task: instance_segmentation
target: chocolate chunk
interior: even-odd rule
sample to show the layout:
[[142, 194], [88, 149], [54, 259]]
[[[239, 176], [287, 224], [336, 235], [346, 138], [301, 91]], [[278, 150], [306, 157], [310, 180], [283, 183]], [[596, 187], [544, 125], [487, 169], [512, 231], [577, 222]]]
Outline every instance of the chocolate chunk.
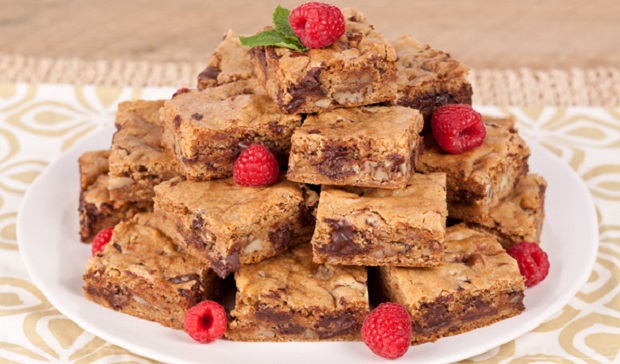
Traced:
[[207, 258], [209, 259], [211, 269], [217, 274], [221, 277], [226, 277], [229, 273], [238, 271], [240, 267], [239, 255], [238, 251], [234, 251], [224, 258], [220, 254], [214, 255], [209, 254]]
[[285, 323], [289, 321], [293, 316], [293, 312], [283, 311], [277, 311], [271, 308], [263, 308], [255, 311], [254, 315], [257, 319], [262, 320], [269, 321], [277, 323]]
[[209, 66], [206, 68], [201, 72], [199, 74], [197, 78], [199, 83], [204, 82], [208, 82], [212, 80], [217, 80], [217, 78], [221, 72], [219, 69]]
[[356, 172], [351, 166], [355, 164], [356, 160], [352, 157], [356, 153], [345, 146], [332, 143], [328, 143], [325, 147], [323, 153], [323, 161], [317, 164], [317, 168], [320, 173], [333, 180], [335, 180], [352, 175]]
[[402, 164], [405, 162], [405, 158], [402, 155], [394, 153], [392, 153], [388, 156], [388, 160], [392, 162], [392, 164], [390, 168], [390, 172], [393, 173], [397, 172]]
[[483, 296], [476, 296], [467, 303], [466, 309], [464, 313], [461, 317], [463, 321], [472, 321], [480, 318], [485, 316], [496, 315], [497, 309], [492, 303], [484, 299]]
[[484, 261], [483, 257], [479, 254], [472, 254], [465, 260], [465, 264], [470, 267], [472, 267], [478, 265], [484, 265]]
[[174, 119], [173, 120], [175, 127], [176, 128], [178, 129], [180, 126], [181, 120], [181, 116], [179, 115], [175, 115]]
[[281, 334], [285, 334], [294, 335], [303, 333], [306, 329], [302, 326], [297, 324], [291, 323], [287, 323], [289, 324], [283, 324], [277, 325], [277, 329]]
[[416, 95], [412, 97], [406, 96], [400, 98], [397, 102], [398, 105], [412, 108], [420, 110], [427, 122], [436, 108], [448, 104], [472, 104], [472, 88], [470, 84], [466, 83], [461, 86], [457, 91], [453, 92], [445, 91], [433, 92]]
[[117, 288], [109, 290], [107, 294], [106, 298], [109, 303], [114, 310], [119, 310], [126, 306], [130, 303], [131, 294], [129, 292], [125, 292], [122, 288], [118, 287]]
[[122, 253], [122, 249], [120, 245], [119, 244], [115, 242], [114, 244], [113, 242], [113, 246], [118, 252]]
[[317, 250], [326, 253], [337, 255], [353, 255], [362, 253], [366, 251], [363, 247], [355, 243], [354, 241], [357, 231], [351, 223], [344, 219], [337, 220], [331, 219], [322, 220], [332, 227], [331, 236], [331, 244], [317, 247]]
[[288, 247], [294, 236], [294, 232], [292, 227], [290, 223], [285, 223], [287, 224], [282, 224], [273, 230], [269, 232], [268, 237], [270, 242], [273, 243], [274, 249], [277, 252], [283, 251]]
[[314, 67], [308, 71], [305, 77], [300, 82], [300, 83], [292, 87], [288, 90], [294, 100], [287, 105], [283, 105], [287, 113], [293, 113], [301, 106], [308, 96], [325, 96], [325, 93], [321, 87], [320, 77], [321, 71], [321, 67]]
[[457, 190], [452, 193], [449, 199], [450, 202], [456, 204], [468, 205], [473, 203], [473, 202], [481, 200], [485, 198], [483, 195], [474, 193], [470, 191], [464, 190]]
[[275, 121], [273, 121], [268, 124], [268, 126], [269, 130], [273, 133], [278, 135], [282, 134], [284, 128]]
[[350, 334], [358, 330], [360, 325], [356, 322], [355, 316], [351, 313], [348, 312], [337, 316], [327, 316], [323, 318], [316, 324], [315, 329], [320, 339], [326, 339], [338, 336]]
[[195, 113], [190, 116], [195, 120], [199, 121], [203, 119], [203, 115], [199, 113]]
[[202, 216], [198, 215], [200, 216], [196, 216], [192, 222], [192, 229], [200, 229], [203, 227], [204, 223]]

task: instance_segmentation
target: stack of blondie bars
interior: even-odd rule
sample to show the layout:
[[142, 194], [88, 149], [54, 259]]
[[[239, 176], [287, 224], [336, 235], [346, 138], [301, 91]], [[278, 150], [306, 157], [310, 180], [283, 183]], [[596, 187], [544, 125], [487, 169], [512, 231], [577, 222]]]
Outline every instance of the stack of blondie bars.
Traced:
[[[273, 46], [242, 47], [236, 34], [228, 31], [205, 70], [199, 74], [196, 89], [179, 89], [169, 101], [129, 101], [119, 105], [115, 133], [109, 151], [88, 152], [80, 158], [80, 238], [86, 243], [103, 227], [115, 226], [111, 242], [85, 265], [84, 284], [85, 297], [99, 304], [174, 328], [182, 328], [184, 312], [203, 299], [221, 300], [234, 280], [235, 302], [225, 336], [240, 341], [359, 340], [362, 322], [376, 299], [397, 302], [409, 311], [413, 324], [413, 344], [428, 342], [490, 324], [523, 312], [524, 283], [515, 260], [504, 249], [521, 241], [539, 241], [544, 215], [545, 180], [528, 172], [529, 149], [510, 119], [484, 118], [488, 136], [480, 147], [461, 154], [447, 154], [438, 147], [427, 127], [434, 108], [451, 103], [471, 104], [472, 89], [466, 78], [469, 69], [446, 53], [438, 51], [407, 36], [388, 43], [356, 9], [342, 9], [346, 20], [346, 34], [329, 47], [301, 52]], [[234, 161], [245, 148], [257, 142], [272, 151], [283, 171], [278, 183], [265, 187], [241, 187], [231, 179]]]

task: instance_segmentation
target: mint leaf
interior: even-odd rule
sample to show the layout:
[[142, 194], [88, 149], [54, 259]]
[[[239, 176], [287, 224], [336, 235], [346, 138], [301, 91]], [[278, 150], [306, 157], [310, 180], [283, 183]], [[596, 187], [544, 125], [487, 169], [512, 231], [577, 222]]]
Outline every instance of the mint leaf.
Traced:
[[294, 33], [291, 27], [288, 19], [290, 14], [289, 10], [278, 5], [274, 11], [272, 19], [275, 29], [266, 30], [253, 36], [245, 37], [239, 37], [240, 43], [245, 46], [253, 47], [262, 46], [274, 46], [287, 48], [298, 51], [303, 52], [308, 50]]
[[275, 27], [275, 30], [281, 33], [286, 36], [292, 37], [296, 37], [290, 25], [289, 20], [290, 11], [289, 10], [278, 5], [273, 14], [272, 19], [273, 23]]
[[298, 51], [303, 51], [307, 50], [297, 38], [288, 37], [275, 30], [267, 30], [253, 36], [247, 37], [240, 37], [239, 40], [242, 45], [251, 47], [264, 46], [275, 46], [287, 48]]

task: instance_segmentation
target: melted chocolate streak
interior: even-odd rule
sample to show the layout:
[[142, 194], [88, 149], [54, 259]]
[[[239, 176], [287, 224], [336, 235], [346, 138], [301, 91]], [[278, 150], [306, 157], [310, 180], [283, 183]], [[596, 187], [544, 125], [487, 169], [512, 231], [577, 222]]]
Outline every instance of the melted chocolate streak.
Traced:
[[362, 253], [366, 250], [354, 242], [354, 238], [358, 232], [351, 223], [344, 219], [337, 220], [331, 219], [322, 220], [332, 227], [331, 236], [331, 243], [327, 245], [318, 247], [317, 250], [327, 253], [337, 255], [353, 255]]

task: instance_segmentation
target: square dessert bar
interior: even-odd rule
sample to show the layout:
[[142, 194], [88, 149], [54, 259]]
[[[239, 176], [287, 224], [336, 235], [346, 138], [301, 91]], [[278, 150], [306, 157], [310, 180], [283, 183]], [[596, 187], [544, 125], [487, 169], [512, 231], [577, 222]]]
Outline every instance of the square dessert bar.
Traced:
[[447, 173], [447, 193], [449, 217], [482, 224], [490, 223], [491, 219], [490, 214], [491, 210], [510, 194], [521, 178], [527, 174], [530, 151], [525, 142], [518, 134], [514, 126], [514, 118], [496, 118], [482, 117], [486, 127], [486, 138], [481, 146], [461, 154], [450, 154], [442, 151], [431, 135], [425, 136], [425, 147], [420, 159], [418, 170], [423, 173], [442, 172]]
[[235, 275], [237, 290], [235, 307], [231, 314], [233, 318], [225, 335], [229, 339], [236, 341], [269, 341], [274, 342], [297, 341], [349, 341], [361, 339], [360, 331], [363, 321], [369, 310], [367, 283], [367, 273], [365, 267], [352, 267], [333, 265], [320, 265], [312, 262], [312, 251], [309, 244], [301, 244], [290, 249], [277, 256], [252, 265], [242, 267]]
[[78, 160], [80, 177], [80, 195], [78, 208], [80, 228], [79, 234], [81, 242], [89, 242], [96, 234], [100, 230], [106, 227], [110, 227], [115, 225], [119, 222], [128, 218], [139, 212], [143, 212], [152, 210], [153, 201], [136, 201], [136, 202], [113, 200], [110, 196], [108, 189], [108, 150], [101, 150], [99, 151], [90, 151], [83, 154]]
[[519, 314], [524, 310], [523, 300], [525, 286], [516, 261], [508, 255], [499, 243], [492, 235], [459, 225], [455, 225], [446, 229], [446, 249], [442, 265], [434, 268], [406, 268], [383, 266], [378, 268], [381, 286], [387, 299], [404, 306], [411, 316], [413, 325], [412, 343], [417, 344], [435, 341], [442, 337], [454, 335], [482, 327]]
[[197, 88], [200, 90], [233, 82], [243, 80], [247, 80], [253, 78], [253, 71], [250, 56], [250, 49], [240, 44], [239, 37], [230, 29], [225, 35], [222, 42], [215, 49], [206, 68], [197, 76]]
[[308, 116], [303, 125], [294, 132], [291, 141], [291, 149], [287, 178], [294, 181], [316, 184], [341, 185], [388, 188], [401, 188], [405, 186], [416, 166], [419, 150], [422, 146], [422, 138], [418, 135], [423, 126], [423, 119], [417, 110], [398, 106], [390, 107], [375, 107], [343, 108]]
[[122, 222], [115, 227], [111, 241], [102, 252], [88, 260], [84, 275], [84, 294], [90, 300], [105, 307], [177, 329], [182, 329], [185, 312], [191, 307], [205, 299], [214, 299], [222, 293], [222, 280], [197, 259], [178, 251], [176, 245], [158, 230], [131, 222]]
[[490, 211], [490, 220], [481, 225], [477, 224], [472, 225], [485, 230], [497, 236], [503, 247], [507, 249], [513, 245], [523, 241], [534, 242], [538, 242], [541, 234], [545, 213], [544, 212], [544, 202], [547, 183], [543, 177], [535, 174], [528, 174], [526, 177], [522, 178], [511, 194], [497, 206]]
[[162, 119], [164, 123], [165, 135], [164, 142], [166, 150], [173, 154], [181, 167], [181, 172], [188, 180], [197, 181], [231, 177], [234, 162], [242, 150], [252, 144], [257, 143], [269, 148], [281, 165], [286, 165], [290, 148], [290, 139], [294, 130], [301, 125], [301, 115], [284, 115], [268, 96], [255, 94], [251, 84], [252, 80], [244, 80], [201, 91], [194, 90], [178, 94], [171, 101], [166, 101], [162, 110]]
[[397, 75], [395, 63], [396, 54], [393, 48], [366, 20], [363, 14], [354, 9], [343, 9], [346, 25], [345, 35], [328, 47], [300, 52], [285, 48], [265, 46], [252, 48], [251, 55], [255, 75], [264, 86], [268, 95], [284, 110], [289, 113], [314, 113], [326, 111], [338, 107], [349, 107], [373, 104], [393, 100], [395, 96]]
[[138, 100], [119, 104], [115, 123], [117, 130], [113, 137], [109, 159], [109, 176], [108, 187], [111, 197], [116, 200], [135, 201], [151, 201], [153, 196], [153, 187], [163, 181], [178, 175], [178, 167], [176, 161], [165, 153], [161, 146], [162, 134], [162, 125], [159, 114], [159, 110], [163, 105], [163, 101], [151, 101]]
[[367, 189], [354, 193], [328, 187], [322, 189], [317, 210], [316, 226], [312, 240], [315, 262], [320, 263], [369, 266], [388, 265], [414, 267], [436, 266], [442, 262], [447, 211], [446, 200], [446, 176], [442, 173], [434, 174], [413, 174], [404, 189]]
[[284, 180], [268, 187], [259, 188], [243, 187], [236, 184], [230, 179], [196, 182], [179, 179], [175, 179], [163, 183], [155, 188], [155, 212], [174, 222], [183, 240], [176, 242], [191, 254], [209, 265], [221, 277], [238, 270], [241, 265], [255, 263], [284, 251], [290, 246], [310, 240], [314, 227], [313, 206], [308, 206], [311, 200], [308, 195], [315, 192], [305, 190], [297, 183]]
[[418, 41], [409, 36], [403, 36], [394, 41], [390, 42], [397, 54], [398, 58], [396, 65], [398, 71], [397, 94], [395, 104], [420, 110], [425, 119], [429, 120], [435, 108], [447, 104], [472, 104], [472, 85], [466, 80], [469, 70], [465, 65], [453, 58], [447, 53], [434, 49], [429, 46]]

